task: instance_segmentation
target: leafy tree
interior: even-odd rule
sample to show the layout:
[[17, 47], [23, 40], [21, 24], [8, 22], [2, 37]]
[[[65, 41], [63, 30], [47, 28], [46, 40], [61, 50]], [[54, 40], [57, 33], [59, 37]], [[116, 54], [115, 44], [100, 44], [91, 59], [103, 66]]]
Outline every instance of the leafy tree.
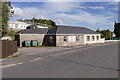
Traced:
[[116, 21], [114, 27], [114, 32], [117, 38], [120, 38], [120, 23], [116, 23]]
[[101, 30], [96, 30], [96, 32], [98, 32], [102, 34], [101, 37], [103, 38], [107, 38], [107, 39], [112, 37], [111, 32], [108, 28], [107, 30], [103, 30], [99, 31]]
[[33, 17], [33, 18], [29, 20], [27, 19], [26, 19], [23, 21], [32, 22], [36, 24], [47, 25], [48, 25], [50, 29], [51, 28], [56, 27], [56, 23], [55, 22], [51, 20], [41, 19], [37, 19]]
[[8, 29], [8, 27], [7, 23], [9, 19], [9, 17], [12, 17], [12, 13], [13, 15], [14, 11], [9, 10], [13, 8], [11, 5], [11, 2], [4, 2], [0, 1], [1, 11], [3, 13], [0, 13], [1, 17], [2, 16], [1, 20], [2, 24], [2, 36], [4, 36], [8, 34], [9, 34], [8, 31], [7, 27]]
[[9, 30], [8, 32], [8, 36], [9, 36], [13, 39], [15, 39], [14, 34], [17, 32], [13, 30]]
[[100, 32], [99, 28], [95, 31], [99, 33]]
[[23, 20], [26, 22], [28, 22], [28, 19]]

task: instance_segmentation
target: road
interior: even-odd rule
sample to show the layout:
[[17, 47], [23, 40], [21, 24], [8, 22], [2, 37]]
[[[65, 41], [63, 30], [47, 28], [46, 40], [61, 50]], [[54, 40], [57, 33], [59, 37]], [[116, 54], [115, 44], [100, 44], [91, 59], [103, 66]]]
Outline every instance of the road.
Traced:
[[57, 50], [55, 55], [48, 56], [43, 58], [43, 57], [36, 59], [35, 60], [14, 66], [5, 68], [3, 68], [3, 78], [117, 78], [118, 76], [118, 43], [116, 42], [112, 42], [114, 43], [109, 43], [98, 46], [91, 47], [79, 49], [72, 50], [64, 52], [64, 51], [57, 54]]

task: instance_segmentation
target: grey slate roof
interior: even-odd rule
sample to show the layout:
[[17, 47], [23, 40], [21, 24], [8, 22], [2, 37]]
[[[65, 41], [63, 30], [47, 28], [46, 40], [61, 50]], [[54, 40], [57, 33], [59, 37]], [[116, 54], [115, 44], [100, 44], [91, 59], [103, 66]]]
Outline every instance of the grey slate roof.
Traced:
[[47, 34], [57, 34], [55, 35], [60, 34], [101, 34], [97, 32], [84, 27], [80, 27], [68, 26], [64, 26], [58, 25], [58, 26], [48, 30]]
[[28, 29], [21, 31], [15, 34], [18, 35], [19, 33], [22, 34], [46, 34], [48, 30], [49, 29], [42, 28], [39, 28], [35, 29]]
[[66, 34], [101, 34], [99, 33], [84, 27], [80, 27], [68, 26], [63, 26], [59, 25], [51, 29], [42, 28], [32, 29], [28, 29], [21, 31], [17, 33], [16, 34], [16, 35], [20, 33], [21, 34], [40, 34], [53, 35], [57, 35], [61, 34], [59, 35]]

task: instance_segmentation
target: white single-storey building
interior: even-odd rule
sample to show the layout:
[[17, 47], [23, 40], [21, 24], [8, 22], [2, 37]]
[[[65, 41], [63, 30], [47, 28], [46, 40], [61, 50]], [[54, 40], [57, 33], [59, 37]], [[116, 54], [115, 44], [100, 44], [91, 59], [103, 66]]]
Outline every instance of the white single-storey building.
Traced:
[[[101, 38], [101, 34], [97, 32], [84, 27], [67, 26], [59, 25], [51, 29], [49, 29], [44, 39], [47, 39], [45, 40], [46, 42], [45, 46], [46, 45], [53, 45], [54, 44], [56, 46], [65, 46], [80, 45], [88, 44], [99, 43], [104, 43], [105, 41], [105, 39], [103, 38]], [[53, 44], [51, 43], [53, 42]], [[52, 40], [53, 38], [53, 41]]]
[[50, 29], [45, 29], [41, 28], [37, 29], [28, 29], [27, 31], [27, 29], [20, 32], [15, 35], [15, 37], [18, 42], [19, 46], [22, 46], [22, 43], [27, 40], [31, 41], [32, 40], [37, 40], [40, 44], [42, 46], [66, 46], [81, 45], [89, 44], [98, 43], [104, 43], [105, 39], [103, 39], [101, 38], [101, 34], [99, 33], [84, 27], [80, 27], [68, 26], [63, 26], [59, 25], [55, 27]]

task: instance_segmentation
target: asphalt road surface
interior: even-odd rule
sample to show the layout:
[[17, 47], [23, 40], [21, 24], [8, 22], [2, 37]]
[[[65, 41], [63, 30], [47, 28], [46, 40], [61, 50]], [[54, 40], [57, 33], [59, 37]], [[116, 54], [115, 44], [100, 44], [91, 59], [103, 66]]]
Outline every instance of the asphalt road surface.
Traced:
[[41, 58], [28, 62], [22, 64], [10, 67], [4, 68], [3, 69], [3, 78], [117, 78], [118, 76], [118, 43], [116, 42], [112, 43], [108, 43], [104, 45], [104, 44], [101, 46], [97, 46], [81, 49], [74, 50], [65, 52], [61, 52], [60, 54], [56, 55], [52, 55], [48, 57]]

